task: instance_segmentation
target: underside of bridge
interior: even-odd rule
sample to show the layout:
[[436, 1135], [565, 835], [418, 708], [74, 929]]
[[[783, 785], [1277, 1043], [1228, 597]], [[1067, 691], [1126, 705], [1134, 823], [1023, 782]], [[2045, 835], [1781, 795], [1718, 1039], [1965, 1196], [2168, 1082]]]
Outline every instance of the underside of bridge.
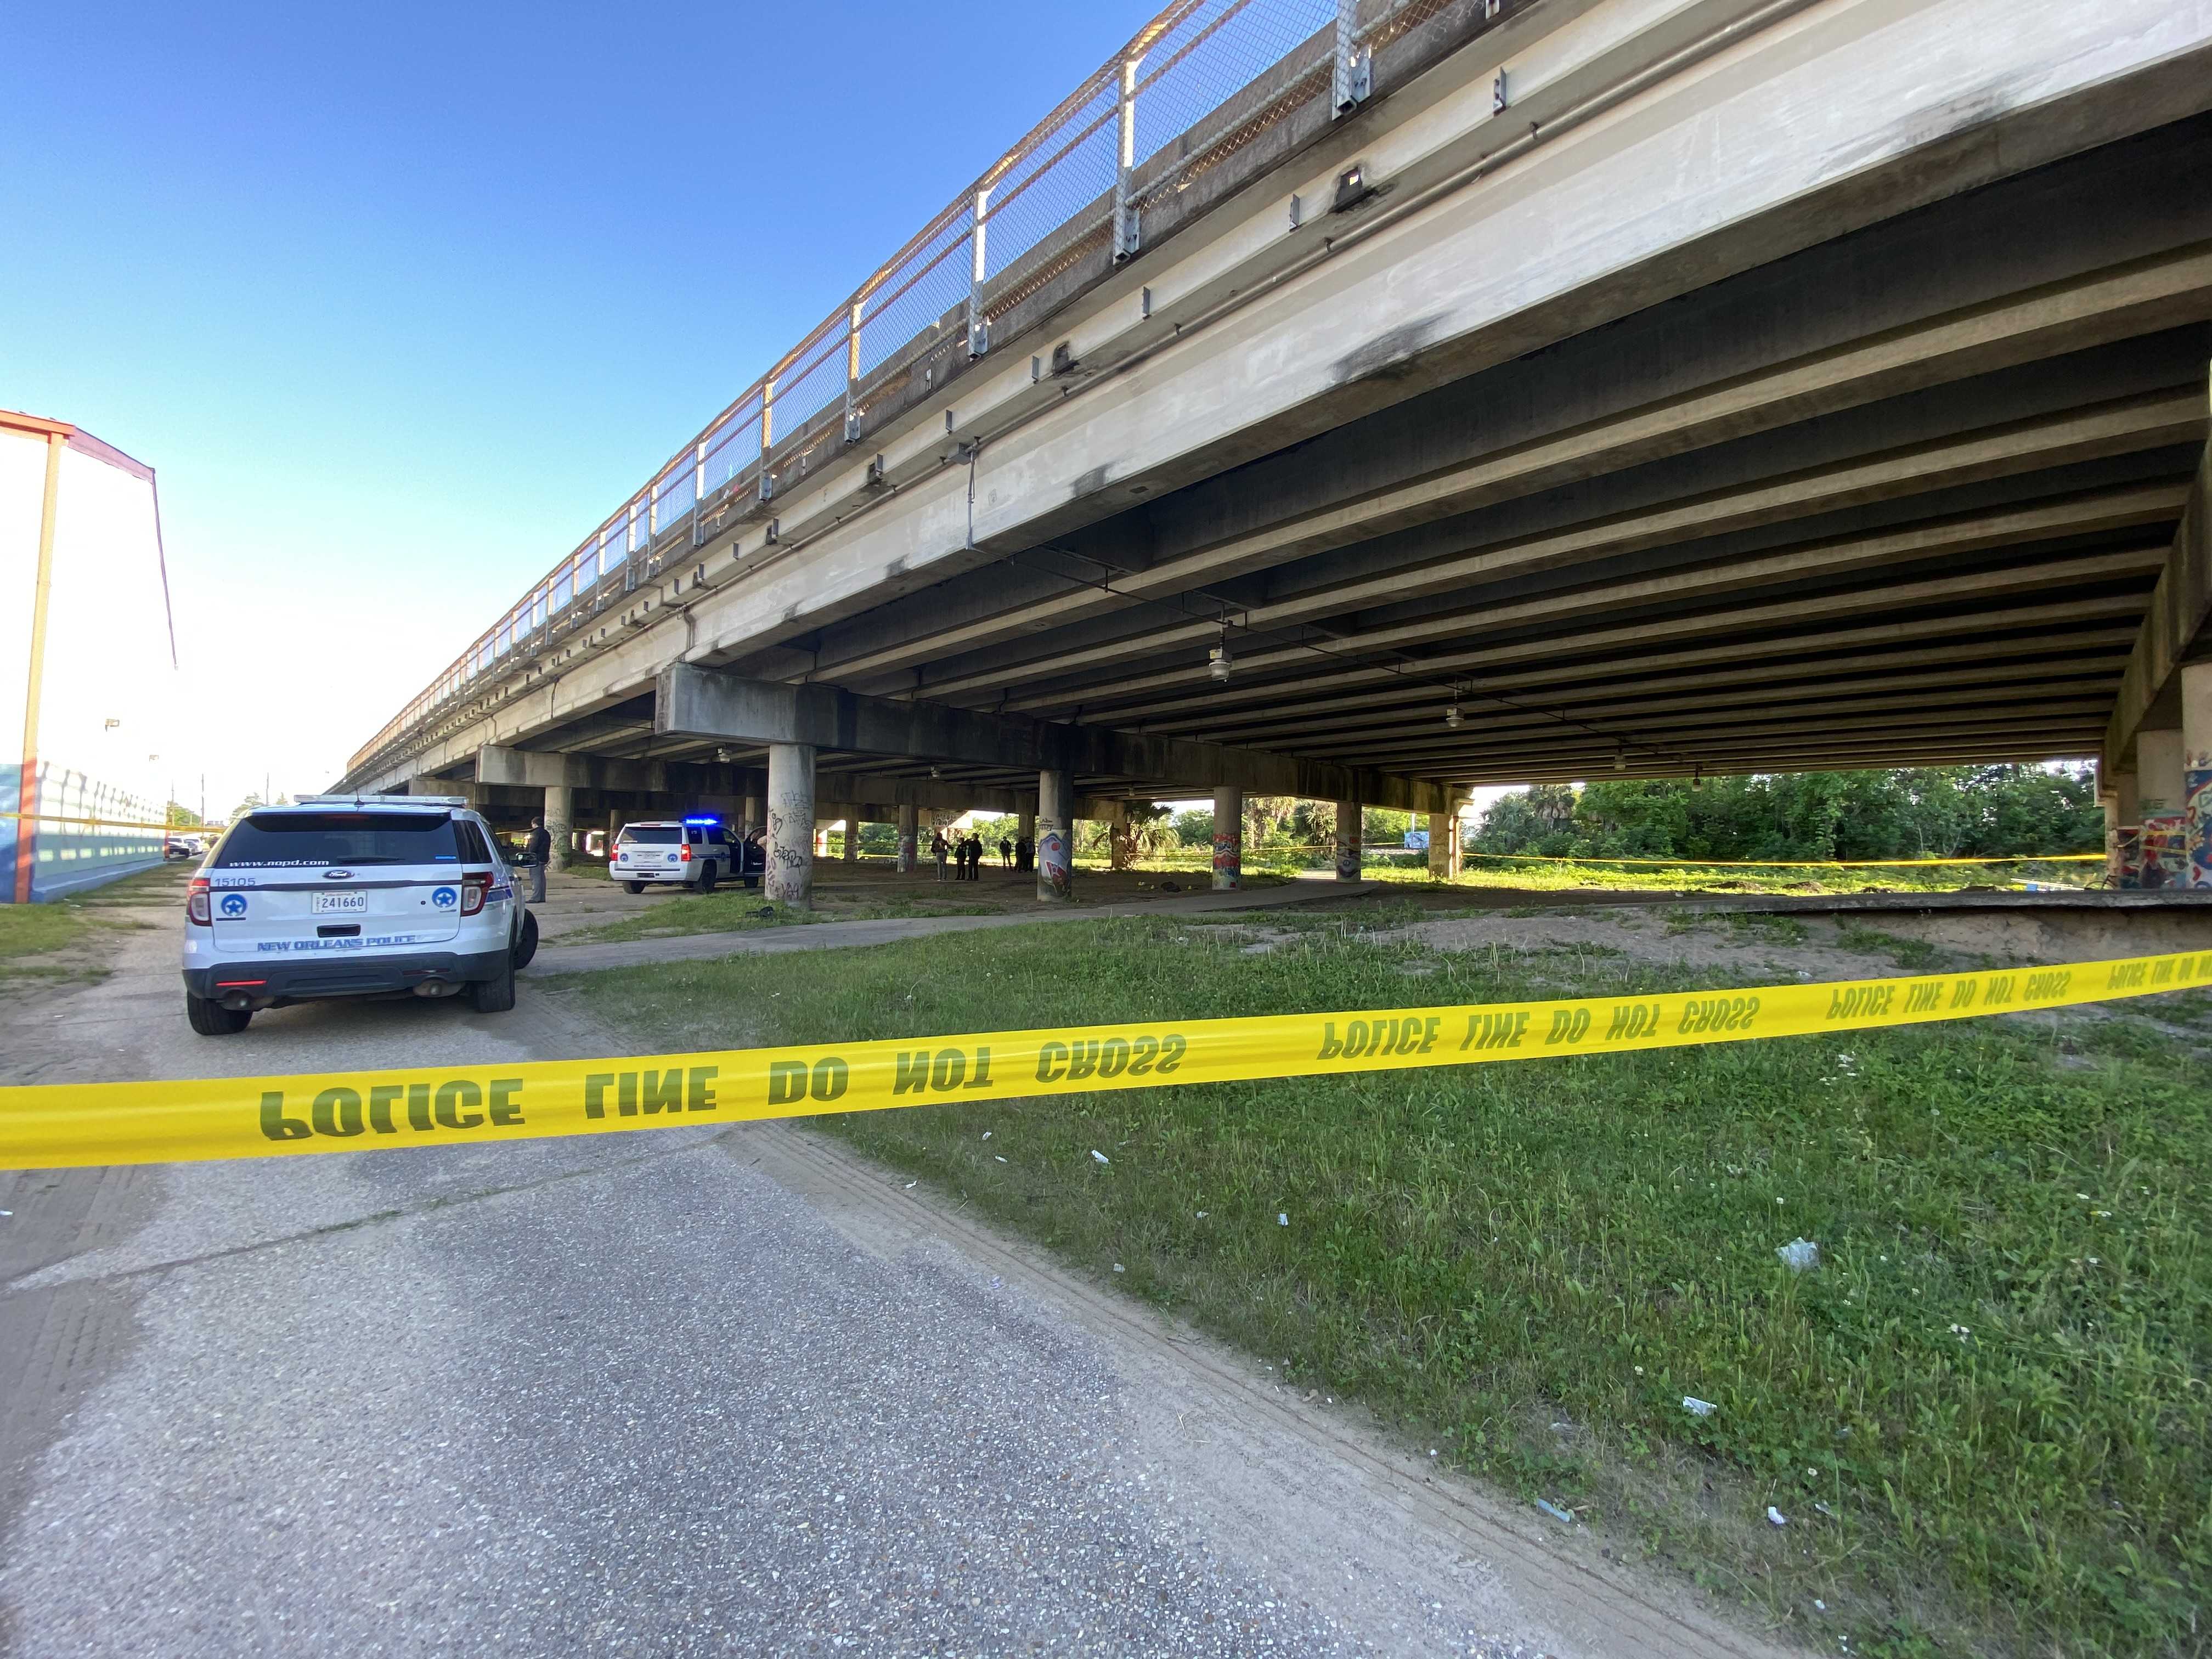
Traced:
[[[1145, 499], [1048, 544], [1003, 550], [954, 579], [725, 665], [766, 679], [805, 678], [868, 694], [1239, 744], [1465, 786], [1628, 771], [1641, 775], [2094, 755], [2205, 447], [2212, 254], [2212, 118], [2114, 144], [1829, 243], [1435, 390], [1190, 487]], [[760, 763], [760, 748], [657, 729], [649, 694], [532, 743], [605, 755]], [[1029, 787], [1018, 769], [823, 754], [823, 789], [842, 769]], [[1087, 793], [1152, 794], [1203, 779], [1085, 777]]]
[[[2106, 125], [2127, 137], [2069, 144], [2063, 112], [1969, 119], [1919, 157], [1589, 280], [1585, 292], [1472, 331], [1407, 311], [1374, 319], [1316, 394], [1148, 465], [1107, 460], [1039, 506], [1039, 469], [988, 431], [960, 434], [948, 404], [933, 469], [820, 507], [817, 605], [768, 533], [695, 526], [660, 607], [583, 642], [671, 637], [650, 678], [633, 666], [556, 714], [566, 655], [532, 670], [503, 737], [499, 691], [416, 744], [426, 772], [486, 780], [471, 743], [667, 768], [690, 789], [750, 790], [774, 743], [805, 749], [820, 800], [985, 805], [1066, 785], [1075, 799], [1165, 799], [1231, 786], [1440, 811], [1480, 784], [2102, 756], [2108, 781], [2136, 770], [2139, 732], [2161, 781], [2115, 804], [2123, 823], [2182, 796], [2183, 677], [2206, 674], [2208, 365], [2212, 365], [2212, 118], [2198, 78], [2178, 70], [2144, 85], [2175, 112]], [[1101, 372], [1097, 453], [1189, 395], [1165, 368], [1147, 384], [1149, 349]], [[711, 611], [717, 552], [734, 580], [798, 598], [771, 621], [701, 629], [681, 597], [692, 556]], [[1578, 224], [1557, 223], [1535, 245], [1486, 245], [1486, 282], [1576, 257]], [[1030, 376], [1081, 411], [1092, 372], [1038, 330]], [[963, 473], [969, 532], [915, 559], [878, 556], [939, 536]], [[885, 501], [912, 528], [854, 543], [851, 526]], [[2019, 131], [2056, 158], [2021, 170], [2002, 158]], [[1372, 279], [1350, 268], [1339, 292], [1373, 300]], [[405, 775], [387, 748], [360, 776]]]

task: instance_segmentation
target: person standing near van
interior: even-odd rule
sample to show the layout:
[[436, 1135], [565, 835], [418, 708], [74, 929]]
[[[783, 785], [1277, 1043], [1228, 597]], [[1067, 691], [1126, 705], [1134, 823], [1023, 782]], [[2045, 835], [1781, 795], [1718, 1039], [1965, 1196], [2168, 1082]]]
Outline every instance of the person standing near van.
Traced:
[[531, 830], [525, 847], [532, 866], [532, 888], [529, 900], [533, 902], [544, 902], [546, 896], [546, 869], [550, 861], [550, 837], [542, 817], [532, 817]]

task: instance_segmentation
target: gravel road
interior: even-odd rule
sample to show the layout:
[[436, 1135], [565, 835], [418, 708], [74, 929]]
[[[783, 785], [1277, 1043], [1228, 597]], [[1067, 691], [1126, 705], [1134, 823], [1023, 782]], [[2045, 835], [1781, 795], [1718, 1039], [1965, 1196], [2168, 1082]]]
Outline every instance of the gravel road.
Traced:
[[[807, 1133], [770, 1124], [600, 1139], [0, 1178], [0, 1650], [27, 1656], [556, 1653], [1759, 1655], [1767, 1650], [1516, 1510], [1495, 1508], [1335, 1409], [1276, 1389], [1261, 1365], [1194, 1340]], [[124, 939], [116, 974], [100, 985], [16, 1000], [0, 1017], [0, 1081], [280, 1072], [622, 1051], [580, 997], [526, 994], [514, 1014], [480, 1017], [452, 1004], [306, 1007], [261, 1016], [240, 1040], [193, 1039], [178, 1006], [171, 908]]]

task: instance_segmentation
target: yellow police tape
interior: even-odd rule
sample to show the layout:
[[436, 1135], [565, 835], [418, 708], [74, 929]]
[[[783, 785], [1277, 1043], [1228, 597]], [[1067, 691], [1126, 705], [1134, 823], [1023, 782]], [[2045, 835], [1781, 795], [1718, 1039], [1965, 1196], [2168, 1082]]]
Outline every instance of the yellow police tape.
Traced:
[[2011, 863], [2106, 862], [2107, 854], [1992, 855], [1983, 857], [1929, 857], [1889, 860], [1713, 860], [1611, 858], [1596, 856], [1555, 857], [1530, 854], [1462, 852], [1462, 858], [1522, 862], [1648, 866], [1689, 869], [1758, 868], [1764, 869], [1884, 868], [1980, 866]]
[[11, 811], [0, 813], [0, 818], [32, 821], [35, 824], [58, 824], [82, 827], [109, 827], [164, 831], [167, 833], [185, 834], [227, 829], [227, 823], [204, 823], [188, 825], [176, 825], [142, 821], [106, 820], [103, 818], [61, 816], [51, 813]]
[[0, 1169], [90, 1166], [496, 1141], [989, 1099], [1600, 1054], [1858, 1030], [2022, 1012], [2212, 985], [2212, 951], [2025, 969], [1526, 1003], [1413, 1007], [973, 1034], [626, 1058], [411, 1068], [365, 1073], [0, 1088]]

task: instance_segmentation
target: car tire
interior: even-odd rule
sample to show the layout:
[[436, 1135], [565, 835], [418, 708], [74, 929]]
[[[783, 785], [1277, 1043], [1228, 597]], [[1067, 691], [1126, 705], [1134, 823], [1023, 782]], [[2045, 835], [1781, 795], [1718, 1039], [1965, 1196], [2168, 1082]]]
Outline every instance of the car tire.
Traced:
[[526, 908], [517, 941], [512, 952], [514, 967], [519, 970], [528, 966], [537, 952], [539, 940], [538, 928], [533, 915]]
[[633, 895], [641, 895], [645, 891], [646, 884], [642, 882], [625, 882], [623, 884], [627, 891]]
[[234, 1035], [246, 1030], [252, 1017], [252, 1009], [234, 1010], [216, 1002], [186, 992], [185, 998], [187, 1018], [191, 1028], [198, 1034], [207, 1036]]
[[483, 1013], [510, 1011], [514, 1007], [516, 1000], [514, 971], [515, 966], [511, 952], [501, 962], [500, 971], [495, 978], [471, 982], [469, 989], [470, 1000], [475, 1011]]
[[699, 878], [698, 887], [702, 893], [714, 891], [717, 884], [718, 873], [716, 862], [711, 860], [705, 862]]

